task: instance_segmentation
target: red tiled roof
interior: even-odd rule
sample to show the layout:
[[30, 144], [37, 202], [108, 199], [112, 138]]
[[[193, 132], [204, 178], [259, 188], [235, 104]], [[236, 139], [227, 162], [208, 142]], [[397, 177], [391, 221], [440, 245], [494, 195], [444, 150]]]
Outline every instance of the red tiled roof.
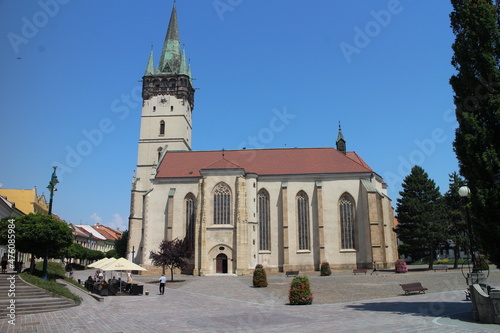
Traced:
[[98, 226], [97, 224], [91, 227], [107, 239], [110, 240], [115, 240], [121, 238], [121, 234], [117, 233], [117, 232], [110, 228], [99, 224]]
[[221, 151], [166, 152], [158, 170], [156, 178], [201, 177], [200, 170], [210, 169], [243, 168], [246, 172], [260, 175], [283, 175], [308, 174], [362, 173], [374, 171], [354, 152], [348, 152], [344, 154], [333, 148], [295, 148], [291, 149], [252, 149]]

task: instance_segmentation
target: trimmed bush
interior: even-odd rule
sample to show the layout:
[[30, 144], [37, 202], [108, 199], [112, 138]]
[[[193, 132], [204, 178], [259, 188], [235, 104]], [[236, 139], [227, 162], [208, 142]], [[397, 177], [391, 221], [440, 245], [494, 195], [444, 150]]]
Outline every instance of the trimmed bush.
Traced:
[[323, 262], [321, 265], [320, 271], [320, 275], [323, 276], [330, 276], [332, 273], [330, 266], [328, 262]]
[[312, 303], [314, 296], [310, 289], [310, 285], [309, 280], [307, 276], [295, 276], [291, 284], [289, 294], [289, 299], [290, 305], [308, 305]]
[[266, 273], [262, 265], [258, 263], [258, 266], [257, 264], [253, 273], [253, 286], [257, 288], [263, 287], [267, 287], [268, 285], [267, 280]]
[[400, 259], [398, 259], [395, 264], [395, 272], [398, 273], [404, 273], [408, 272], [407, 266], [405, 261]]

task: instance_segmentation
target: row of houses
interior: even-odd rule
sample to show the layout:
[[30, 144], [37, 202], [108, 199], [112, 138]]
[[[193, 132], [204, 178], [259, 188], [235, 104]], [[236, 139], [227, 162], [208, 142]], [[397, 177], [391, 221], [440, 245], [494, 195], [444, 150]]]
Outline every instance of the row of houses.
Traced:
[[[31, 213], [36, 214], [48, 214], [49, 206], [44, 194], [38, 195], [36, 188], [24, 190], [25, 189], [6, 189], [0, 188], [0, 219], [7, 217], [20, 217]], [[122, 232], [103, 225], [98, 223], [94, 225], [74, 224], [67, 222], [55, 214], [52, 214], [55, 219], [65, 222], [73, 231], [74, 242], [92, 250], [96, 250], [106, 252], [114, 248], [114, 241], [121, 238]], [[28, 254], [17, 253], [16, 261], [27, 263], [29, 259]], [[7, 251], [6, 244], [0, 244], [0, 257], [4, 255]]]

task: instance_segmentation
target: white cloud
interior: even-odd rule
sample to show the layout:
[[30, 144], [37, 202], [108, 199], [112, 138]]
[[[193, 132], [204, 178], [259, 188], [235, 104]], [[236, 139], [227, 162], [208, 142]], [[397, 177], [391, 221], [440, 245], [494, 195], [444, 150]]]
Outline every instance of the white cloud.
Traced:
[[90, 218], [91, 223], [89, 224], [94, 225], [97, 223], [111, 228], [117, 230], [124, 231], [128, 229], [128, 224], [123, 218], [120, 214], [116, 213], [112, 214], [112, 216], [110, 220], [108, 220], [104, 221], [102, 217], [96, 214], [98, 213], [93, 213]]
[[125, 222], [121, 215], [117, 213], [115, 213], [114, 212], [112, 221], [108, 223], [107, 227], [108, 226], [116, 230], [117, 229], [119, 229], [121, 231], [127, 230], [128, 225]]
[[97, 223], [102, 224], [102, 218], [95, 213], [93, 213], [90, 218], [91, 222], [91, 225], [93, 225]]

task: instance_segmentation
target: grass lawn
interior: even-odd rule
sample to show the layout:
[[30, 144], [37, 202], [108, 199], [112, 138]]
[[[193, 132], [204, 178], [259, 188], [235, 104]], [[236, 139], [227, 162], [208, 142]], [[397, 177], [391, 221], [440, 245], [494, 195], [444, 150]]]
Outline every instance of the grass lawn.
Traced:
[[[58, 283], [54, 279], [50, 279], [44, 280], [37, 276], [35, 276], [25, 272], [26, 273], [19, 274], [22, 279], [27, 282], [38, 287], [46, 290], [51, 293], [71, 299], [77, 302], [81, 302], [81, 298], [77, 296], [72, 293], [64, 286]], [[68, 282], [70, 281], [65, 280]]]

